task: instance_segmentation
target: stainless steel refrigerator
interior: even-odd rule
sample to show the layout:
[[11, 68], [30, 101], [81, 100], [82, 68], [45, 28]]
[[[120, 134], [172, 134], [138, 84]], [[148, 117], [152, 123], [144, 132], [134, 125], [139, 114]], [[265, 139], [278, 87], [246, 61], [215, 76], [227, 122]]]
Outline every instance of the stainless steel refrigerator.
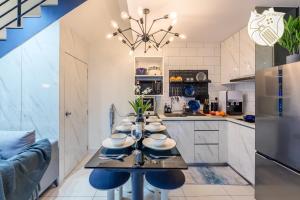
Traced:
[[256, 200], [300, 200], [300, 62], [292, 64], [264, 69], [256, 72], [256, 160], [256, 175], [255, 192]]

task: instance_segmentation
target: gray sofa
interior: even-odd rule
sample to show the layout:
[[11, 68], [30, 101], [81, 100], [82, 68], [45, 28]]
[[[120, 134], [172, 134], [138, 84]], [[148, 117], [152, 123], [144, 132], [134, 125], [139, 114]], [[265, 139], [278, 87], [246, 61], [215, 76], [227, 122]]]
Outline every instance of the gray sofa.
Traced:
[[[27, 148], [36, 142], [35, 131], [0, 131], [0, 159], [7, 159], [17, 154], [23, 150], [23, 149]], [[58, 182], [59, 172], [59, 155], [58, 140], [50, 140], [51, 144], [51, 160], [49, 165], [44, 175], [40, 182], [40, 189], [39, 194], [41, 194], [48, 188], [53, 184], [57, 186]]]

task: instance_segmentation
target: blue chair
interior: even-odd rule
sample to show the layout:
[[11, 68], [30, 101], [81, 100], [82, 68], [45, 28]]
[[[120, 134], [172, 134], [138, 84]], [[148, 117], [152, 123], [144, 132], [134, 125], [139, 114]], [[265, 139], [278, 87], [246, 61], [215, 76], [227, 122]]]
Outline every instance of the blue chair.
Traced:
[[[127, 182], [130, 177], [130, 173], [124, 172], [114, 172], [96, 169], [94, 169], [91, 173], [89, 177], [89, 181], [91, 185], [92, 186], [97, 189], [102, 190], [108, 190], [107, 195], [107, 199], [110, 200], [114, 200], [114, 193], [115, 189], [121, 186]], [[121, 199], [122, 197], [121, 192], [122, 194], [122, 190], [120, 187], [120, 193], [119, 198]]]
[[[159, 189], [161, 189], [161, 199], [163, 200], [167, 200], [168, 198], [168, 190], [173, 190], [181, 187], [185, 182], [185, 177], [183, 172], [179, 170], [170, 170], [166, 171], [155, 171], [147, 172], [145, 176], [146, 179], [148, 183], [155, 187]], [[156, 191], [156, 196], [158, 196], [158, 194]]]

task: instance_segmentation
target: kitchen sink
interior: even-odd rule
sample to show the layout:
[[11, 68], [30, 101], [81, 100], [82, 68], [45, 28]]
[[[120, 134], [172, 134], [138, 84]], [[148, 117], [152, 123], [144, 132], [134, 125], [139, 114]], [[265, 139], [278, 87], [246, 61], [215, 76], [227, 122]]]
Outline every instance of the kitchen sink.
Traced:
[[183, 113], [165, 113], [163, 114], [167, 117], [186, 117], [187, 115]]

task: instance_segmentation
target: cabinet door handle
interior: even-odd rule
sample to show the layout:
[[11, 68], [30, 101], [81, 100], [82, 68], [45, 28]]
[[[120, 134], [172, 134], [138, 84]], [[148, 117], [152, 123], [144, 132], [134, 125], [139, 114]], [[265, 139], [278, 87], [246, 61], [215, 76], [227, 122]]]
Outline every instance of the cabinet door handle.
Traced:
[[72, 113], [67, 111], [65, 114], [66, 117], [70, 116]]

